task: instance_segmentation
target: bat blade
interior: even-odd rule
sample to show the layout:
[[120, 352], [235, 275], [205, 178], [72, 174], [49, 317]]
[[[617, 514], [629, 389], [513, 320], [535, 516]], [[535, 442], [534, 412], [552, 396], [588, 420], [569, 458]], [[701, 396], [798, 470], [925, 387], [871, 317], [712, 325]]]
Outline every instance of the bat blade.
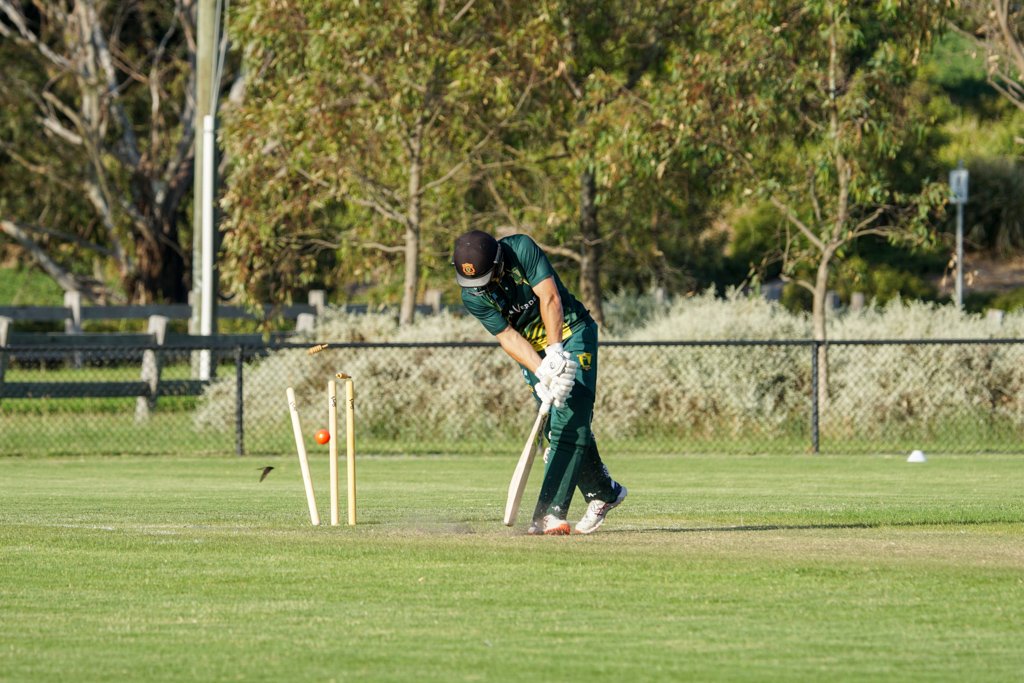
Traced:
[[546, 403], [539, 411], [531, 432], [518, 461], [509, 485], [503, 521], [506, 526], [512, 526], [515, 522], [536, 452], [536, 441], [547, 415]]

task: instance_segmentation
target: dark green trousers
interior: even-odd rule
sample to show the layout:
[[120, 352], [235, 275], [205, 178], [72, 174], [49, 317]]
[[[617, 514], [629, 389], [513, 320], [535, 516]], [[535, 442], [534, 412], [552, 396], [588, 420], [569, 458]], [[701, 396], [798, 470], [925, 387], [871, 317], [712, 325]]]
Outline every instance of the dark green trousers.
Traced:
[[[554, 514], [560, 518], [566, 517], [576, 489], [580, 491], [587, 503], [594, 499], [611, 502], [616, 497], [616, 487], [600, 457], [592, 429], [593, 412], [596, 394], [598, 370], [598, 329], [596, 323], [592, 322], [563, 341], [563, 347], [579, 365], [575, 383], [564, 407], [552, 409], [548, 422], [547, 438], [550, 446], [542, 484], [533, 519], [539, 519], [547, 514]], [[538, 380], [533, 373], [524, 368], [523, 375], [532, 387]]]

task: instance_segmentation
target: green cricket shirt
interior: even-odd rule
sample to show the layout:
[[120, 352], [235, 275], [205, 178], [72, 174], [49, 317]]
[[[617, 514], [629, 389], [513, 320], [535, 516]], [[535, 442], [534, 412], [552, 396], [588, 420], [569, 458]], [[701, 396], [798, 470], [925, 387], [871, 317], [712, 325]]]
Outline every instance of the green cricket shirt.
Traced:
[[531, 287], [549, 277], [553, 277], [560, 297], [564, 315], [563, 340], [584, 327], [591, 319], [588, 311], [564, 286], [542, 249], [528, 235], [516, 234], [499, 240], [504, 266], [503, 274], [499, 280], [481, 288], [463, 288], [462, 300], [467, 311], [477, 318], [490, 333], [496, 335], [511, 326], [533, 345], [535, 350], [542, 351], [547, 345], [546, 332], [539, 308], [538, 298]]

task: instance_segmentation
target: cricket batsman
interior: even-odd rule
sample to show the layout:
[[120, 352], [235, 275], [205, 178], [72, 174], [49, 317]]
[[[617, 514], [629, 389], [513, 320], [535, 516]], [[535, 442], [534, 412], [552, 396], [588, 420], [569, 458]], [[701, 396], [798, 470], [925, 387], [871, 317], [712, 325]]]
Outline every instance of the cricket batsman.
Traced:
[[567, 535], [570, 531], [567, 514], [577, 486], [588, 503], [585, 514], [575, 526], [576, 533], [589, 534], [601, 527], [608, 512], [620, 504], [627, 496], [627, 489], [612, 479], [600, 457], [591, 426], [596, 393], [598, 361], [598, 327], [585, 307], [566, 289], [541, 248], [528, 235], [518, 234], [499, 239], [477, 229], [459, 236], [455, 242], [452, 261], [465, 308], [498, 340], [503, 350], [519, 364], [538, 401], [552, 404], [543, 481], [528, 534]]

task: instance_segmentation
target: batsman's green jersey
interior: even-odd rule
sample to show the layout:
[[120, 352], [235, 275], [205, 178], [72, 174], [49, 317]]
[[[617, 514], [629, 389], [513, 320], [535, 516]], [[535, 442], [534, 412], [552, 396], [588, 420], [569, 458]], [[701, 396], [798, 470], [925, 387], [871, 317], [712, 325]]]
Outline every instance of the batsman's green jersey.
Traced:
[[502, 239], [498, 243], [503, 253], [503, 274], [499, 281], [485, 287], [464, 289], [462, 293], [463, 304], [470, 313], [479, 320], [490, 333], [496, 335], [510, 326], [530, 342], [536, 351], [542, 351], [547, 345], [547, 337], [533, 286], [549, 277], [553, 277], [561, 300], [564, 318], [563, 341], [592, 321], [587, 309], [568, 292], [540, 247], [528, 235], [513, 235]]
[[[548, 342], [533, 286], [549, 277], [553, 278], [561, 299], [564, 319], [562, 343], [578, 364], [575, 384], [564, 407], [552, 409], [547, 437], [550, 443], [544, 477], [533, 519], [551, 513], [564, 519], [578, 485], [586, 500], [613, 501], [618, 492], [600, 457], [591, 428], [596, 391], [598, 358], [598, 328], [586, 308], [566, 289], [540, 247], [527, 235], [513, 235], [500, 240], [504, 269], [500, 279], [485, 287], [463, 289], [462, 298], [466, 309], [479, 320], [490, 333], [497, 335], [511, 325], [542, 354]], [[532, 387], [539, 381], [530, 369], [522, 367], [524, 380]]]

